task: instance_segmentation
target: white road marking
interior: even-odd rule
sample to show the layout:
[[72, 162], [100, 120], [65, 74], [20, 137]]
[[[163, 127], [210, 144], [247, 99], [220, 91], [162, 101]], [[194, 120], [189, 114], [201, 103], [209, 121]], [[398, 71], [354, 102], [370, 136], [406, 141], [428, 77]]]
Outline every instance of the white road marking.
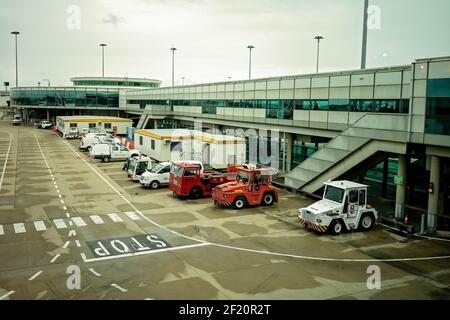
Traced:
[[[62, 198], [62, 195], [60, 194], [57, 196], [60, 198]], [[59, 192], [59, 191], [58, 190], [58, 192]]]
[[63, 248], [67, 248], [70, 242], [71, 241], [66, 241], [63, 247]]
[[45, 223], [42, 221], [34, 221], [34, 224], [36, 231], [43, 231], [47, 230]]
[[50, 262], [53, 263], [59, 258], [61, 254], [58, 254], [52, 258]]
[[62, 229], [67, 228], [67, 226], [64, 221], [63, 219], [54, 219], [53, 221], [57, 228], [58, 229]]
[[[8, 133], [10, 137], [10, 142], [8, 147], [8, 151], [7, 151], [5, 160], [2, 173], [0, 180], [0, 190], [1, 192], [3, 182], [6, 169], [6, 168], [8, 161], [11, 147], [13, 140], [13, 136], [12, 134], [8, 132]], [[6, 132], [8, 131], [1, 130], [1, 131]]]
[[60, 200], [61, 204], [65, 204], [64, 200], [60, 199], [62, 200]]
[[12, 294], [16, 292], [15, 291], [11, 291], [9, 292], [4, 295], [0, 297], [0, 300], [3, 300]]
[[0, 225], [0, 235], [4, 235], [4, 230], [3, 225]]
[[[60, 194], [60, 191], [57, 187], [56, 189], [57, 193]], [[59, 196], [60, 196], [61, 195], [59, 195]]]
[[80, 217], [73, 217], [72, 220], [78, 227], [85, 226], [86, 226], [86, 224], [82, 218]]
[[67, 210], [67, 207], [65, 206], [63, 206], [63, 210]]
[[175, 251], [179, 250], [195, 248], [200, 247], [211, 245], [211, 243], [199, 243], [195, 244], [182, 246], [172, 247], [161, 249], [145, 251], [130, 253], [119, 255], [111, 256], [96, 258], [91, 258], [87, 259], [85, 255], [83, 259], [84, 261], [85, 262], [94, 262], [108, 260], [123, 258], [127, 257], [131, 257], [140, 255], [144, 255], [164, 252], [169, 251]]
[[57, 184], [54, 180], [54, 183], [53, 181], [54, 185], [58, 185]]
[[139, 220], [141, 219], [138, 215], [137, 216], [135, 212], [130, 211], [128, 212], [123, 212], [132, 220]]
[[115, 213], [109, 213], [111, 214], [107, 214], [111, 219], [114, 222], [123, 222], [122, 218], [121, 218]]
[[101, 274], [97, 272], [92, 268], [89, 268], [90, 271], [95, 275], [99, 277], [101, 277]]
[[121, 287], [114, 283], [112, 284], [111, 285], [111, 286], [116, 288], [125, 293], [126, 292], [128, 292], [128, 290]]
[[80, 240], [75, 240], [75, 242], [77, 246], [77, 247], [81, 247], [81, 245], [79, 241]]
[[25, 223], [16, 223], [12, 226], [14, 226], [14, 229], [15, 233], [25, 233], [26, 231], [24, 224]]
[[82, 256], [83, 261], [86, 261], [87, 259], [86, 254], [84, 253], [80, 253], [81, 258]]
[[70, 213], [67, 213], [66, 211], [66, 217], [69, 218], [70, 218]]
[[399, 261], [434, 260], [439, 259], [450, 259], [450, 255], [445, 256], [423, 257], [378, 259], [357, 259], [335, 258], [316, 257], [310, 256], [295, 255], [278, 252], [273, 252], [261, 250], [255, 250], [238, 247], [228, 246], [216, 243], [208, 242], [187, 236], [162, 225], [150, 219], [140, 212], [135, 205], [132, 204], [130, 200], [121, 193], [106, 179], [104, 175], [93, 167], [80, 153], [75, 150], [73, 146], [63, 139], [62, 137], [58, 136], [65, 145], [70, 149], [96, 174], [122, 199], [145, 220], [162, 229], [186, 239], [189, 239], [197, 243], [205, 245], [213, 245], [217, 247], [221, 247], [240, 251], [257, 253], [261, 254], [294, 258], [307, 260], [328, 261], [351, 262], [377, 262], [390, 261], [390, 262]]
[[104, 222], [102, 218], [100, 216], [96, 215], [91, 215], [90, 217], [95, 224], [103, 224]]
[[69, 220], [69, 222], [68, 222], [70, 226], [73, 226], [73, 221]]
[[69, 237], [72, 236], [76, 236], [76, 231], [74, 230], [70, 230], [68, 235]]
[[40, 275], [43, 271], [40, 271], [38, 272], [28, 279], [29, 281], [33, 280]]

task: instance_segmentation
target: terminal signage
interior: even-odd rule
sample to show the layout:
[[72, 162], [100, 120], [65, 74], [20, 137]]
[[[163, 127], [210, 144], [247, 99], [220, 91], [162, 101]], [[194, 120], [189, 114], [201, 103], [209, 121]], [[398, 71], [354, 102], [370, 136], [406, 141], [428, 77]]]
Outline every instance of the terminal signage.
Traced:
[[140, 235], [102, 240], [85, 241], [94, 256], [98, 258], [103, 257], [137, 253], [138, 252], [156, 250], [163, 249], [171, 247], [171, 245], [155, 234], [149, 234], [145, 235]]

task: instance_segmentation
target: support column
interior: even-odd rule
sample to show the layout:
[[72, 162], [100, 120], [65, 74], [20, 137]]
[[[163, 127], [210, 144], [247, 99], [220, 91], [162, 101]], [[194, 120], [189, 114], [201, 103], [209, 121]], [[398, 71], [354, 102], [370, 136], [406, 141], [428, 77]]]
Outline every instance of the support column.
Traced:
[[158, 129], [157, 123], [157, 119], [154, 119], [154, 129]]
[[290, 133], [285, 133], [285, 146], [284, 144], [285, 150], [285, 157], [284, 161], [286, 162], [285, 167], [285, 171], [287, 172], [291, 171], [292, 158], [293, 148], [293, 139], [294, 135]]
[[387, 189], [388, 171], [388, 159], [387, 159], [383, 161], [383, 168], [382, 183], [382, 187], [381, 194], [383, 198], [386, 198], [387, 196]]
[[395, 218], [399, 219], [403, 219], [405, 215], [405, 196], [406, 184], [407, 164], [405, 155], [399, 155], [398, 166], [398, 171], [397, 176], [401, 178], [401, 182], [397, 184], [396, 191], [395, 217]]
[[433, 192], [429, 193], [428, 206], [428, 212], [427, 210], [428, 217], [427, 219], [428, 233], [434, 233], [437, 228], [437, 217], [439, 205], [438, 207], [439, 196], [440, 174], [440, 161], [439, 157], [435, 156], [431, 156], [430, 167], [430, 183], [433, 183]]

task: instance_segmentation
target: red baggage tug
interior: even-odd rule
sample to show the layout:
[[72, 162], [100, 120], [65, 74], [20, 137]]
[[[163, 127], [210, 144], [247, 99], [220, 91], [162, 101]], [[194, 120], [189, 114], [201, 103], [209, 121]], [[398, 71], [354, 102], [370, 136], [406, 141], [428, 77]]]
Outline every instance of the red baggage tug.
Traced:
[[223, 206], [227, 207], [231, 206], [236, 209], [241, 209], [247, 206], [251, 206], [260, 205], [269, 206], [278, 201], [278, 192], [271, 184], [271, 180], [273, 172], [270, 168], [259, 168], [248, 166], [237, 167], [237, 173], [234, 181], [225, 183], [215, 187], [212, 193], [212, 198], [215, 205]]
[[169, 188], [173, 193], [175, 195], [182, 197], [188, 197], [193, 199], [197, 199], [203, 197], [210, 197], [212, 193], [213, 188], [221, 184], [234, 180], [236, 169], [235, 165], [228, 167], [226, 172], [210, 171], [203, 171], [202, 165], [188, 162], [177, 162], [179, 163], [174, 163], [170, 175]]

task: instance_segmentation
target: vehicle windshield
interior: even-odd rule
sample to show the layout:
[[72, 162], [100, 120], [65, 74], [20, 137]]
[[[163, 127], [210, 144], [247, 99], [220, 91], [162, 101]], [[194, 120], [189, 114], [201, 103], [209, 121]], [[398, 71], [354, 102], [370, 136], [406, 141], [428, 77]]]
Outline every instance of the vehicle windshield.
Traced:
[[241, 182], [245, 184], [249, 181], [249, 173], [245, 171], [241, 170], [238, 170], [236, 177], [236, 181], [239, 182]]
[[324, 199], [330, 200], [338, 203], [342, 203], [343, 198], [345, 190], [344, 192], [344, 190], [333, 186], [327, 185], [326, 188]]
[[164, 167], [165, 166], [161, 164], [157, 164], [157, 165], [153, 167], [153, 168], [149, 170], [152, 173], [156, 173]]
[[179, 166], [174, 165], [173, 167], [173, 171], [174, 175], [179, 177], [183, 175], [183, 168]]

